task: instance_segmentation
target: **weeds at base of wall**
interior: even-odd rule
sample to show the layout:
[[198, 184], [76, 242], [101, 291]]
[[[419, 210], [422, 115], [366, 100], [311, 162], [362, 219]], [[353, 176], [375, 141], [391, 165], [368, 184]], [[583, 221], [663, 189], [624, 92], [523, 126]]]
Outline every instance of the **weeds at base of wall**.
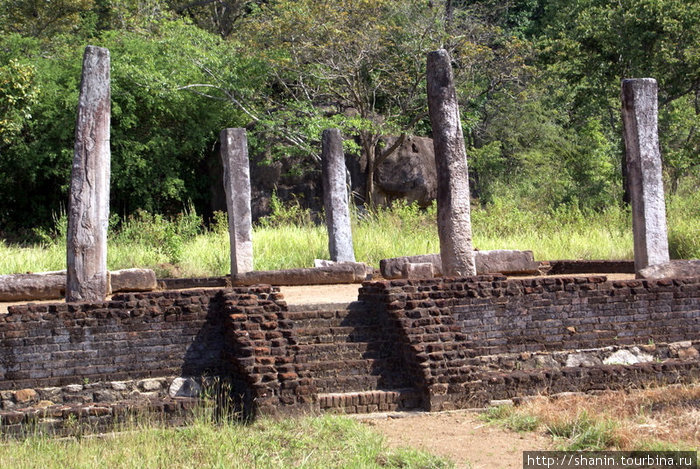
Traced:
[[572, 450], [679, 451], [696, 449], [700, 444], [700, 438], [695, 431], [700, 414], [700, 384], [674, 385], [627, 391], [608, 391], [594, 395], [570, 395], [555, 399], [547, 398], [535, 399], [517, 406], [501, 406], [489, 408], [481, 417], [484, 421], [516, 431], [539, 432], [552, 438], [553, 448], [561, 450]]
[[103, 467], [255, 467], [262, 468], [285, 467], [310, 467], [445, 468], [454, 467], [452, 463], [420, 451], [409, 449], [388, 450], [381, 437], [358, 422], [348, 418], [328, 415], [312, 417], [278, 419], [264, 418], [245, 424], [237, 420], [215, 417], [209, 404], [197, 409], [191, 422], [177, 428], [167, 427], [140, 416], [109, 433], [97, 436], [82, 435], [71, 438], [49, 438], [45, 435], [32, 435], [24, 439], [7, 440], [0, 447], [0, 466], [17, 468], [38, 467], [49, 469], [63, 467], [93, 467], [96, 460]]

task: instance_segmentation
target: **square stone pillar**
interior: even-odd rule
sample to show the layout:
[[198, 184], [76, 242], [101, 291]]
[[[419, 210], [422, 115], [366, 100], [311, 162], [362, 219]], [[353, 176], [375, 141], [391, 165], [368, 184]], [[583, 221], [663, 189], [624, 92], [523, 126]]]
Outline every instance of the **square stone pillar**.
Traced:
[[324, 204], [329, 241], [330, 260], [338, 262], [355, 262], [355, 258], [352, 237], [346, 180], [346, 174], [345, 159], [342, 147], [342, 138], [339, 129], [325, 129], [322, 134], [322, 151], [321, 155], [323, 192]]
[[88, 45], [84, 53], [75, 136], [74, 156], [72, 166], [68, 213], [66, 301], [103, 301], [109, 292], [107, 264], [107, 235], [109, 216], [110, 161], [110, 55], [107, 49]]
[[231, 258], [231, 275], [253, 271], [252, 217], [251, 212], [251, 191], [246, 131], [242, 128], [230, 128], [220, 131], [220, 150], [223, 166], [223, 176], [228, 216]]
[[627, 79], [622, 81], [622, 111], [629, 191], [631, 199], [633, 222], [635, 269], [638, 272], [648, 266], [668, 262], [669, 256], [661, 157], [659, 145], [657, 123], [658, 119], [657, 82], [651, 78]]
[[470, 216], [470, 197], [466, 154], [450, 58], [448, 52], [442, 49], [428, 54], [427, 63], [427, 88], [429, 112], [432, 128], [437, 174], [437, 189], [438, 227], [443, 275], [448, 277], [477, 275], [473, 249]]

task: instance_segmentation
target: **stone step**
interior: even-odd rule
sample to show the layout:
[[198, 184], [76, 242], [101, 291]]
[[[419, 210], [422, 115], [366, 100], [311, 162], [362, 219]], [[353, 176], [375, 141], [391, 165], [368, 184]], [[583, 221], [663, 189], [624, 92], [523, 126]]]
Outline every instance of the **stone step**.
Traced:
[[329, 360], [304, 363], [304, 369], [312, 372], [315, 378], [340, 377], [370, 375], [381, 375], [386, 371], [392, 370], [396, 368], [396, 359], [389, 357], [388, 358], [368, 359], [342, 360]]
[[305, 328], [296, 330], [295, 335], [291, 338], [295, 344], [331, 343], [352, 342], [372, 342], [385, 341], [387, 337], [383, 330], [375, 326], [361, 326], [357, 327], [333, 326], [331, 327]]
[[421, 406], [421, 395], [415, 388], [403, 388], [401, 389], [380, 389], [368, 391], [351, 392], [323, 393], [318, 395], [319, 402], [321, 410], [328, 411], [334, 411], [346, 413], [366, 413], [382, 411], [391, 411], [415, 409]]
[[333, 325], [375, 325], [384, 321], [386, 319], [374, 312], [354, 310], [354, 309], [330, 309], [326, 310], [288, 311], [278, 313], [279, 320], [291, 321], [295, 328], [300, 328]]
[[[313, 380], [313, 384], [320, 393], [346, 392], [354, 392], [376, 390], [390, 388], [400, 388], [410, 386], [411, 383], [404, 379], [397, 377], [365, 374], [363, 375], [354, 375], [319, 377], [312, 373], [308, 373]], [[306, 373], [300, 371], [299, 376], [305, 376]]]
[[356, 342], [324, 343], [315, 343], [290, 346], [289, 348], [294, 354], [296, 363], [312, 362], [327, 360], [346, 360], [387, 358], [396, 355], [396, 344], [388, 341], [382, 342]]

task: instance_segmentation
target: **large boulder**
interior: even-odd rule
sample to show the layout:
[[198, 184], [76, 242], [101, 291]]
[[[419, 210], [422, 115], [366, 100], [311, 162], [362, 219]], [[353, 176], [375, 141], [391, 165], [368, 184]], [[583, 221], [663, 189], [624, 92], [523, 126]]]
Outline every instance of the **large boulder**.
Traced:
[[[428, 206], [437, 196], [437, 177], [432, 139], [423, 137], [407, 136], [402, 145], [376, 167], [375, 178], [375, 202], [382, 205], [388, 204], [397, 199], [404, 199], [410, 203], [415, 201], [422, 206]], [[388, 148], [396, 141], [397, 137], [387, 137], [381, 140], [384, 144], [383, 148]]]
[[[474, 251], [477, 275], [496, 273], [516, 275], [539, 274], [539, 263], [534, 260], [533, 251], [503, 250]], [[408, 263], [431, 263], [436, 276], [442, 276], [442, 264], [440, 254], [427, 254], [386, 259], [380, 260], [380, 269], [382, 276], [386, 279], [402, 278], [404, 265]]]
[[663, 279], [670, 278], [693, 277], [700, 277], [700, 259], [695, 259], [693, 260], [674, 260], [664, 263], [652, 265], [640, 270], [637, 274], [637, 278], [648, 279]]

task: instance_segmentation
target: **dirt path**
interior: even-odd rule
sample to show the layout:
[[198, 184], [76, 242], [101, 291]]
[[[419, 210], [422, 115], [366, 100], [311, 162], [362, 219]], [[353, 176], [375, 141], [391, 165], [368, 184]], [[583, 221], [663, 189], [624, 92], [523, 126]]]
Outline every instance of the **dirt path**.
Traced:
[[469, 411], [450, 412], [427, 414], [401, 418], [380, 418], [360, 419], [364, 423], [385, 436], [387, 443], [392, 447], [409, 447], [425, 450], [433, 454], [449, 458], [455, 462], [457, 468], [482, 469], [522, 469], [522, 452], [529, 450], [544, 450], [551, 449], [551, 440], [544, 436], [533, 433], [518, 433], [503, 429], [480, 420], [477, 413]]
[[305, 286], [289, 286], [280, 288], [287, 304], [306, 304], [329, 303], [346, 303], [358, 300], [358, 291], [361, 286], [360, 284], [337, 284], [335, 285]]
[[381, 418], [361, 419], [361, 421], [383, 435], [390, 447], [408, 447], [425, 450], [433, 454], [451, 459], [459, 469], [519, 469], [523, 467], [523, 451], [545, 450], [550, 449], [552, 444], [550, 439], [534, 433], [516, 433], [479, 420], [479, 413], [465, 410], [461, 411], [434, 413], [401, 418]]

